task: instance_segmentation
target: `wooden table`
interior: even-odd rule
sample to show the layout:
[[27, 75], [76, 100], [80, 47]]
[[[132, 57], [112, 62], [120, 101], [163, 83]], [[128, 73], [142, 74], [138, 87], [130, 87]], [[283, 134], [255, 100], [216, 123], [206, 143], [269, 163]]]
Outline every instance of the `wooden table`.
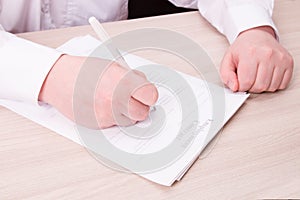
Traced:
[[[237, 114], [233, 117], [214, 141], [203, 157], [196, 162], [183, 179], [172, 187], [165, 187], [155, 184], [137, 176], [114, 171], [100, 164], [82, 147], [4, 108], [0, 108], [0, 199], [147, 199], [248, 199], [279, 198], [300, 198], [300, 70], [300, 0], [279, 0], [275, 2], [274, 19], [281, 34], [280, 41], [293, 55], [295, 62], [294, 78], [287, 90], [274, 93], [266, 93], [258, 95], [252, 95]], [[149, 27], [167, 28], [186, 35], [207, 49], [214, 62], [218, 66], [228, 45], [224, 37], [215, 30], [196, 12], [103, 24], [109, 33], [113, 35], [138, 28]], [[71, 38], [79, 35], [94, 34], [89, 26], [83, 26], [58, 30], [21, 34], [20, 36], [51, 47], [57, 47]], [[138, 52], [138, 54], [155, 62], [165, 64], [192, 74], [195, 72], [190, 68], [183, 68], [186, 64], [171, 55], [158, 53], [154, 51]]]

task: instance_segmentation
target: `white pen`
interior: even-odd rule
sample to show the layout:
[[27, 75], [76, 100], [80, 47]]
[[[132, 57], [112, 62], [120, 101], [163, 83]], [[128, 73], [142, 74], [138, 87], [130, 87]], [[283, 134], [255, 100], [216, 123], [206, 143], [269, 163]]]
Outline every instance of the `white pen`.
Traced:
[[[95, 17], [90, 17], [89, 20], [89, 22], [94, 31], [102, 42], [105, 43], [103, 42], [109, 41], [110, 37], [109, 36], [102, 25], [101, 24]], [[118, 63], [122, 65], [124, 67], [129, 67], [122, 55], [117, 47], [115, 47], [111, 41], [105, 46], [108, 48], [114, 59], [116, 59]]]
[[[102, 25], [101, 24], [95, 17], [90, 17], [89, 20], [89, 22], [94, 31], [102, 42], [105, 42], [109, 40], [110, 38], [109, 36]], [[118, 59], [118, 63], [125, 67], [131, 68], [129, 66], [118, 49], [117, 49], [111, 42], [107, 44], [108, 49], [115, 59]], [[150, 109], [150, 111], [154, 111], [156, 110], [155, 106], [151, 106]]]
[[104, 42], [110, 39], [107, 33], [104, 28], [98, 20], [94, 17], [90, 17], [89, 20], [89, 22], [95, 32], [98, 36], [101, 41]]

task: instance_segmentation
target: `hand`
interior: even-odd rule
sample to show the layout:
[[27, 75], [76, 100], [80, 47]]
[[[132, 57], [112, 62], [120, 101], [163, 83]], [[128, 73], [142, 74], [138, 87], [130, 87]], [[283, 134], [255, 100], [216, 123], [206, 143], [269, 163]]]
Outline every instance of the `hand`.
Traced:
[[260, 93], [265, 91], [272, 92], [279, 90], [285, 89], [290, 81], [292, 76], [293, 66], [293, 61], [292, 57], [287, 50], [282, 47], [275, 38], [275, 33], [271, 27], [264, 26], [255, 28], [242, 32], [228, 50], [223, 59], [220, 70], [221, 76], [224, 83], [233, 91], [247, 91], [255, 93]]
[[148, 115], [150, 106], [156, 103], [158, 97], [158, 93], [156, 87], [148, 81], [143, 73], [125, 68], [114, 62], [109, 61], [96, 58], [76, 57], [75, 56], [63, 55], [52, 68], [45, 81], [39, 96], [39, 100], [47, 103], [53, 106], [63, 114], [77, 123], [86, 127], [96, 129], [101, 128], [105, 128], [116, 125], [125, 126], [131, 125], [137, 122], [146, 119]]

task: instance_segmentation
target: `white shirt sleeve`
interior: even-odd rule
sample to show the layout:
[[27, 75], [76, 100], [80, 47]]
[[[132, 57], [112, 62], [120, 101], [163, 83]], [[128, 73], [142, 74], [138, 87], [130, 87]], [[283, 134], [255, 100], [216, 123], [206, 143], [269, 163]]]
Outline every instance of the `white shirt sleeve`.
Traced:
[[19, 38], [14, 35], [0, 29], [0, 99], [6, 99], [27, 102], [37, 104], [40, 91], [46, 77], [54, 64], [61, 55], [61, 53], [53, 49]]
[[217, 30], [225, 35], [230, 43], [233, 43], [234, 41], [240, 33], [251, 28], [262, 26], [271, 26], [278, 36], [277, 30], [273, 22], [272, 17], [274, 2], [273, 0], [198, 0], [198, 8], [200, 12]]
[[218, 31], [225, 35], [230, 43], [233, 43], [234, 41], [240, 33], [251, 28], [262, 26], [271, 26], [274, 30], [278, 37], [278, 32], [272, 20], [272, 15], [274, 3], [274, 0], [197, 0], [168, 0], [177, 6], [195, 8], [195, 5], [197, 5], [200, 12]]

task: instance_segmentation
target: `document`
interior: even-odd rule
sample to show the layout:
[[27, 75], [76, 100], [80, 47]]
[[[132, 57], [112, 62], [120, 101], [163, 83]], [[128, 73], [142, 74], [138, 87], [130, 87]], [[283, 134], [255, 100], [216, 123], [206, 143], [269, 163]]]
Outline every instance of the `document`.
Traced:
[[[179, 147], [184, 149], [170, 162], [156, 169], [146, 168], [151, 165], [155, 166], [156, 163], [150, 163], [145, 169], [132, 166], [135, 170], [130, 169], [126, 164], [126, 160], [117, 164], [126, 169], [156, 183], [167, 186], [171, 186], [175, 181], [179, 181], [197, 159], [206, 146], [246, 100], [249, 95], [244, 93], [233, 93], [227, 89], [214, 86], [209, 88], [215, 88], [224, 92], [224, 113], [223, 120], [219, 126], [212, 129], [213, 125], [216, 120], [211, 99], [211, 94], [207, 86], [209, 84], [202, 80], [179, 72], [176, 72], [188, 85], [196, 98], [196, 112], [197, 120], [193, 122], [193, 134], [191, 139], [186, 141]], [[182, 126], [184, 109], [178, 100], [171, 91], [162, 86], [157, 85], [159, 93], [159, 98], [155, 107], [146, 120], [138, 123], [132, 127], [126, 128], [114, 127], [102, 130], [103, 137], [109, 142], [110, 148], [114, 148], [124, 153], [124, 155], [140, 155], [141, 160], [145, 156], [161, 152], [165, 149], [172, 146], [175, 142], [183, 139], [185, 135], [180, 138], [177, 133], [180, 132]], [[1, 105], [77, 143], [93, 151], [97, 151], [91, 146], [87, 145], [88, 141], [93, 140], [99, 135], [99, 131], [86, 129], [77, 125], [73, 122], [66, 118], [50, 105], [44, 104], [37, 106], [14, 101], [0, 100]], [[91, 36], [86, 36], [74, 38], [57, 49], [71, 55], [87, 56], [101, 43]], [[144, 137], [136, 137], [127, 133], [130, 129], [147, 127], [150, 123], [155, 124], [163, 123], [159, 131], [152, 131], [159, 133], [151, 135], [144, 135]], [[128, 54], [124, 57], [129, 66], [133, 68], [153, 63], [149, 61], [133, 55]], [[160, 154], [154, 158], [163, 162], [172, 156], [158, 158]], [[165, 120], [161, 120], [162, 113], [166, 116]], [[157, 80], [164, 77], [151, 77]], [[105, 159], [111, 159], [106, 153]], [[194, 108], [187, 106], [187, 109], [194, 110]], [[184, 129], [188, 135], [189, 129]]]

